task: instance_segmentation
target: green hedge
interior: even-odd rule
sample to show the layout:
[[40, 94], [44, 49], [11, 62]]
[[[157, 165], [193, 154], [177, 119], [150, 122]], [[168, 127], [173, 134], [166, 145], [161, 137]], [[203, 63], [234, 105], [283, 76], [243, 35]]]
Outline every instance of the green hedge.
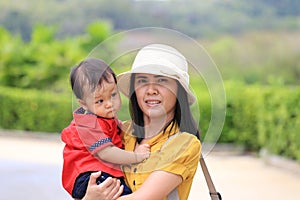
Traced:
[[[227, 98], [227, 106], [225, 124], [221, 135], [218, 142], [223, 143], [234, 143], [244, 145], [246, 149], [253, 151], [257, 151], [261, 148], [265, 148], [273, 153], [291, 158], [300, 161], [300, 87], [266, 87], [254, 85], [251, 86], [236, 82], [227, 82], [225, 86]], [[4, 129], [14, 129], [44, 132], [60, 132], [63, 128], [67, 126], [72, 118], [72, 94], [57, 94], [50, 92], [31, 90], [24, 90], [12, 88], [0, 87], [0, 114], [1, 118], [0, 123], [0, 127]], [[211, 107], [208, 97], [199, 96], [200, 114], [200, 126], [204, 134], [207, 129], [211, 115], [210, 111]], [[119, 113], [119, 119], [124, 120], [129, 118], [127, 107], [127, 100], [123, 98], [123, 105], [122, 109]]]
[[1, 118], [0, 123], [0, 127], [4, 129], [13, 129], [34, 131], [51, 132], [60, 132], [63, 128], [67, 126], [71, 119], [72, 115], [71, 96], [64, 95], [34, 90], [25, 90], [13, 88], [0, 87], [0, 106], [1, 108], [0, 113]]
[[[4, 87], [0, 86], [0, 128], [5, 129], [11, 129], [32, 131], [45, 132], [59, 132], [68, 125], [72, 119], [72, 111], [79, 105], [76, 104], [76, 100], [72, 101], [73, 97], [71, 93], [67, 94], [56, 93], [51, 91], [44, 91], [29, 89], [20, 89], [9, 87]], [[119, 120], [128, 120], [129, 116], [128, 106], [128, 99], [122, 96], [122, 101], [123, 105], [119, 113]]]
[[300, 87], [262, 86], [253, 85], [251, 86], [247, 86], [241, 83], [233, 82], [231, 83], [226, 83], [225, 85], [227, 97], [227, 111], [225, 124], [219, 142], [236, 143], [244, 145], [248, 150], [258, 150], [261, 148], [266, 148], [272, 153], [285, 156], [300, 161]]
[[270, 88], [265, 91], [264, 100], [264, 108], [261, 114], [260, 119], [261, 123], [258, 128], [259, 134], [259, 141], [260, 145], [266, 147], [270, 151], [277, 154], [296, 159], [300, 161], [300, 94], [300, 87], [281, 88], [275, 87], [274, 88]]
[[258, 135], [259, 117], [263, 107], [263, 92], [261, 87], [255, 86], [247, 86], [247, 88], [244, 84], [237, 82], [230, 83], [225, 84], [225, 88], [227, 96], [227, 100], [226, 119], [224, 127], [220, 138], [220, 142], [232, 142], [244, 145], [246, 149], [259, 149], [260, 146], [257, 140]]

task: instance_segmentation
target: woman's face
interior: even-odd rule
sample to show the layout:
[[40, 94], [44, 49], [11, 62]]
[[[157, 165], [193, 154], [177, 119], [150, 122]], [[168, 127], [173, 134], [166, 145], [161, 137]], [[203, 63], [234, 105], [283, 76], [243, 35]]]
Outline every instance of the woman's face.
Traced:
[[178, 88], [176, 80], [163, 76], [143, 73], [139, 73], [135, 75], [134, 86], [137, 99], [139, 107], [140, 107], [144, 114], [144, 120], [151, 119], [161, 119], [167, 122], [173, 119], [175, 109], [176, 101], [176, 97]]

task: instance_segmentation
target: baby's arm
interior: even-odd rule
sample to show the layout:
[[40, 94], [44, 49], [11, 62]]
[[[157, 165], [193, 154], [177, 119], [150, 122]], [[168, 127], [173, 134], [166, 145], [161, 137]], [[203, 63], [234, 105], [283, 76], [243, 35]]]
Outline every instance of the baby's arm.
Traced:
[[132, 152], [123, 150], [115, 146], [108, 146], [101, 150], [96, 153], [96, 154], [100, 159], [105, 161], [108, 162], [116, 164], [123, 164], [123, 165], [127, 164], [131, 164], [140, 162], [146, 159], [150, 156], [150, 148], [148, 144], [144, 145], [140, 145], [140, 146], [144, 146], [139, 148], [139, 151]]

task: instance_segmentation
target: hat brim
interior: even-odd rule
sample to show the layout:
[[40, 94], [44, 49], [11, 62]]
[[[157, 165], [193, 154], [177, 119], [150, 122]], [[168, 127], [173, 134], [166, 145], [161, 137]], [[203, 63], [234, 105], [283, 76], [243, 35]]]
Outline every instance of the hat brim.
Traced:
[[[118, 75], [117, 78], [119, 91], [125, 95], [126, 97], [130, 98], [130, 83], [131, 75], [135, 73], [146, 73], [151, 74], [160, 75], [175, 79], [176, 80], [181, 84], [187, 93], [188, 97], [187, 96], [189, 105], [192, 105], [195, 101], [196, 99], [194, 95], [187, 85], [182, 83], [182, 79], [178, 78], [176, 78], [170, 74], [166, 73], [165, 73], [159, 68], [152, 68], [150, 72], [149, 71], [149, 66], [138, 67], [139, 70], [131, 71], [124, 72]], [[178, 76], [179, 75], [175, 76], [178, 77]]]

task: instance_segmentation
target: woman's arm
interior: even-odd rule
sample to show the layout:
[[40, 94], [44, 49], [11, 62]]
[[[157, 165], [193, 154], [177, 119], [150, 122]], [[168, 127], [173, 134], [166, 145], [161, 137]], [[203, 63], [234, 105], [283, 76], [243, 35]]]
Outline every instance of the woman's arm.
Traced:
[[101, 150], [96, 153], [96, 154], [100, 159], [105, 161], [108, 162], [116, 164], [128, 164], [137, 163], [142, 161], [148, 158], [150, 154], [150, 148], [148, 144], [144, 144], [143, 148], [139, 152], [135, 152], [127, 151], [121, 149], [115, 146], [108, 146]]
[[133, 200], [137, 199], [150, 200], [161, 200], [164, 198], [175, 188], [182, 182], [182, 176], [178, 175], [164, 171], [155, 171], [150, 174], [150, 175], [138, 190], [133, 193], [132, 194], [123, 196], [118, 198], [118, 200]]

